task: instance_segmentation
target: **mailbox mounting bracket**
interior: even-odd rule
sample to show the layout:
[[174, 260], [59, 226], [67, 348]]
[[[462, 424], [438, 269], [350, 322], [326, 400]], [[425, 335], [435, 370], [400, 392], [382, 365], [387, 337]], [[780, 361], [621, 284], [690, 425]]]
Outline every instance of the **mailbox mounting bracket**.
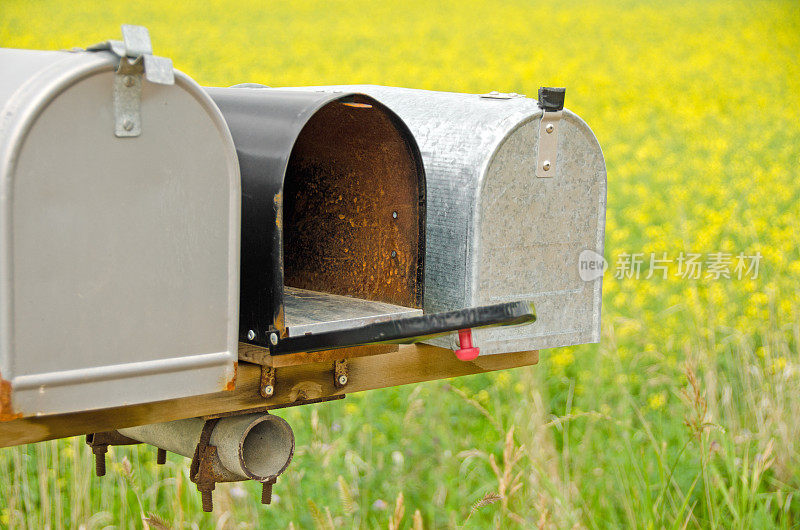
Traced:
[[334, 363], [334, 386], [337, 388], [342, 388], [346, 386], [348, 382], [349, 378], [349, 371], [348, 366], [347, 359], [340, 360], [336, 360]]
[[137, 137], [141, 135], [141, 114], [142, 80], [143, 75], [151, 84], [174, 85], [174, 72], [171, 59], [153, 55], [152, 47], [148, 30], [144, 26], [122, 25], [123, 41], [111, 40], [88, 47], [86, 51], [109, 51], [119, 57], [119, 65], [114, 77], [113, 94], [113, 104], [115, 124], [114, 133], [116, 137]]
[[259, 388], [259, 392], [262, 397], [268, 399], [274, 395], [275, 391], [276, 379], [275, 368], [270, 366], [261, 365], [261, 374]]

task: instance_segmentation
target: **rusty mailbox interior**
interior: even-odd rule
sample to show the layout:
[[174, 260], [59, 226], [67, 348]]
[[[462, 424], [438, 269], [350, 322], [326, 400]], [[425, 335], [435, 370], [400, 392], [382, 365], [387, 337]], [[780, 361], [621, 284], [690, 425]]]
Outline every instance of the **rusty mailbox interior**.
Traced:
[[364, 96], [352, 96], [328, 103], [313, 115], [303, 128], [291, 152], [284, 181], [283, 204], [284, 301], [286, 325], [290, 335], [305, 328], [301, 325], [315, 314], [325, 321], [334, 316], [324, 314], [328, 299], [342, 309], [341, 298], [322, 295], [344, 295], [353, 298], [345, 305], [358, 315], [394, 313], [408, 316], [421, 313], [423, 284], [425, 183], [421, 160], [407, 132], [401, 129], [391, 115]]
[[240, 341], [269, 349], [272, 355], [339, 348], [381, 342], [411, 342], [426, 336], [489, 325], [522, 323], [535, 319], [531, 305], [520, 302], [427, 315], [422, 312], [424, 268], [426, 209], [425, 175], [418, 146], [405, 124], [390, 109], [364, 94], [285, 91], [249, 86], [207, 89], [227, 120], [237, 149], [242, 173], [242, 235], [240, 313]]

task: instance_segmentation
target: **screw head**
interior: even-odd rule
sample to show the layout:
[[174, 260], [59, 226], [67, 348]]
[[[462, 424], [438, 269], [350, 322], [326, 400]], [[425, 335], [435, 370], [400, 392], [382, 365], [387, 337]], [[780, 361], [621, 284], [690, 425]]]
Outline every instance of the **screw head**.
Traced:
[[544, 171], [549, 171], [551, 166], [551, 165], [550, 161], [546, 160], [543, 163], [542, 167]]
[[127, 119], [125, 119], [122, 124], [125, 131], [131, 131], [133, 128], [133, 123], [131, 120]]
[[123, 82], [126, 87], [132, 87], [134, 84], [134, 78], [130, 75], [125, 75], [123, 78]]
[[278, 344], [278, 335], [275, 333], [271, 333], [269, 337], [269, 339], [270, 343], [274, 346]]
[[248, 341], [249, 340], [254, 340], [256, 336], [256, 334], [254, 330], [249, 330], [247, 334]]
[[338, 380], [339, 384], [343, 386], [347, 384], [348, 380], [347, 376], [343, 374], [339, 376]]
[[554, 130], [554, 126], [552, 123], [548, 123], [545, 128], [546, 132], [549, 134], [553, 132]]
[[393, 211], [392, 214], [392, 216], [395, 220], [398, 216], [398, 212], [397, 211]]
[[393, 257], [393, 258], [397, 256], [397, 252], [394, 250], [392, 250], [391, 253], [391, 257]]
[[263, 390], [264, 390], [264, 394], [268, 396], [272, 396], [274, 393], [274, 387], [271, 385], [266, 385]]

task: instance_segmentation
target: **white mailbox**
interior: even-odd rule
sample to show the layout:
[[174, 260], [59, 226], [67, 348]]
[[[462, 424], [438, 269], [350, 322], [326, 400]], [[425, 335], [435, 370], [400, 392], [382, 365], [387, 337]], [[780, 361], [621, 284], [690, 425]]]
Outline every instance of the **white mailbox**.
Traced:
[[240, 178], [236, 153], [228, 128], [215, 104], [193, 80], [172, 68], [171, 60], [153, 56], [145, 28], [123, 27], [124, 41], [109, 41], [85, 51], [40, 51], [0, 49], [0, 296], [0, 418], [67, 412], [162, 400], [232, 388], [236, 372], [239, 271]]

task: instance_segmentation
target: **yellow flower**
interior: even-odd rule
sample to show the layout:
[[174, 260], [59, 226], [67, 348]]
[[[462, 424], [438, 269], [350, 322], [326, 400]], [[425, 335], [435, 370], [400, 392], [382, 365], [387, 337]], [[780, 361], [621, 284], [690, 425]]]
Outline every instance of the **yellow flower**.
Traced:
[[770, 369], [772, 373], [777, 373], [782, 371], [786, 368], [787, 364], [786, 358], [781, 356], [774, 359], [771, 364]]
[[499, 371], [495, 377], [495, 381], [498, 388], [505, 388], [510, 384], [511, 377], [507, 371]]
[[666, 401], [666, 392], [663, 391], [652, 395], [648, 398], [648, 405], [650, 409], [655, 410], [659, 410], [665, 405]]
[[569, 348], [563, 348], [556, 350], [552, 358], [554, 365], [560, 368], [563, 368], [573, 363], [574, 359], [574, 355]]

